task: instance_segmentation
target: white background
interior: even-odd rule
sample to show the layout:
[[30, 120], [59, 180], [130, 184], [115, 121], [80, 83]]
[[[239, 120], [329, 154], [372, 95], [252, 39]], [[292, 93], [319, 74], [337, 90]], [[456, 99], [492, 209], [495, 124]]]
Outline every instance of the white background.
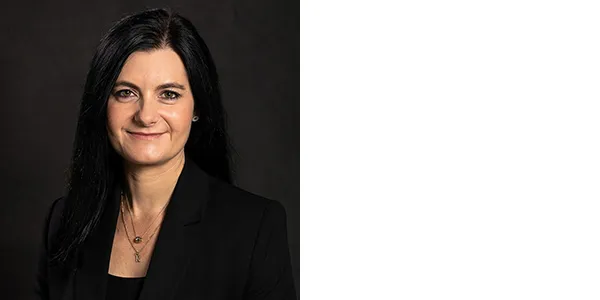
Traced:
[[301, 298], [310, 299], [600, 299], [600, 94], [600, 8], [591, 1], [301, 1]]

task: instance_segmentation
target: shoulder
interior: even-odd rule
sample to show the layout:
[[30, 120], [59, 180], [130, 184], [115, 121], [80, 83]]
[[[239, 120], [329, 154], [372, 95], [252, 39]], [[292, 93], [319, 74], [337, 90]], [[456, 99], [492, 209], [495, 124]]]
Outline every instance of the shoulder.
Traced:
[[44, 224], [44, 234], [45, 238], [44, 242], [46, 247], [50, 247], [54, 246], [56, 235], [58, 230], [60, 226], [61, 219], [65, 204], [65, 198], [62, 196], [50, 202], [50, 205], [46, 209]]
[[54, 228], [58, 227], [65, 205], [66, 199], [65, 201], [65, 197], [62, 196], [58, 198], [54, 200], [53, 200], [48, 209], [47, 214], [46, 220], [48, 225], [49, 230], [52, 232]]
[[209, 188], [211, 200], [208, 204], [212, 211], [224, 216], [228, 216], [239, 221], [257, 221], [260, 223], [265, 217], [274, 215], [278, 218], [282, 218], [285, 220], [286, 214], [284, 206], [279, 201], [258, 195], [211, 177], [209, 180]]

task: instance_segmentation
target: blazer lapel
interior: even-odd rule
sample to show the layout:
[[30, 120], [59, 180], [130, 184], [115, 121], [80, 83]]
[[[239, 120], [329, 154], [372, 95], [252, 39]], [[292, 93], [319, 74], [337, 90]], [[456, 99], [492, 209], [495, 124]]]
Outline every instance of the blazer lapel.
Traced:
[[[172, 195], [171, 201], [167, 207], [166, 212], [154, 249], [139, 300], [154, 300], [173, 299], [186, 270], [189, 260], [195, 253], [199, 253], [199, 243], [196, 231], [206, 207], [208, 196], [208, 176], [191, 160], [187, 159]], [[185, 226], [192, 224], [195, 226]]]
[[[185, 273], [187, 263], [194, 253], [198, 253], [199, 244], [197, 235], [197, 231], [208, 200], [208, 175], [193, 162], [187, 158], [184, 167], [175, 187], [160, 228], [140, 296], [139, 300], [154, 300], [173, 299], [178, 285]], [[75, 274], [74, 286], [74, 299], [104, 300], [106, 296], [106, 291], [110, 258], [119, 210], [120, 191], [116, 188], [112, 199], [108, 203], [97, 229], [83, 248], [79, 257], [80, 268]]]

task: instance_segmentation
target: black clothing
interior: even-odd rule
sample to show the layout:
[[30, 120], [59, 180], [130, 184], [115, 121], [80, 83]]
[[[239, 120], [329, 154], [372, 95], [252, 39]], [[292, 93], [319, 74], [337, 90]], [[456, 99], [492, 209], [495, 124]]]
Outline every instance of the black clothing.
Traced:
[[[241, 300], [260, 299], [296, 299], [288, 246], [285, 208], [278, 202], [255, 195], [209, 176], [194, 163], [187, 159], [166, 210], [149, 265], [138, 300], [217, 299], [237, 299]], [[41, 251], [35, 291], [38, 299], [63, 300], [81, 299], [90, 300], [103, 300], [107, 298], [108, 271], [112, 246], [119, 213], [120, 192], [115, 188], [114, 195], [107, 203], [99, 223], [78, 253], [75, 260], [77, 268], [66, 270], [48, 263], [47, 252], [56, 242], [56, 234], [65, 202], [60, 198], [54, 202], [48, 214]]]
[[140, 292], [144, 282], [145, 277], [132, 278], [128, 278], [120, 277], [108, 274], [107, 288], [106, 295], [106, 300], [138, 300], [139, 298]]

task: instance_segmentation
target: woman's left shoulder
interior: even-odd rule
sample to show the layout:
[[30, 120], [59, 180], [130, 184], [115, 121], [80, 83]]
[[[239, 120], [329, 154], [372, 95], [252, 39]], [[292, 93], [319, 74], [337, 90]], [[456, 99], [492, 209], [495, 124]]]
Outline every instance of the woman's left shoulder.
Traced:
[[286, 213], [283, 205], [279, 201], [255, 194], [231, 184], [226, 183], [218, 180], [211, 180], [210, 187], [210, 191], [212, 206], [218, 209], [226, 210], [233, 214], [240, 213], [246, 215], [254, 215], [261, 216], [266, 213], [280, 215], [285, 217]]

